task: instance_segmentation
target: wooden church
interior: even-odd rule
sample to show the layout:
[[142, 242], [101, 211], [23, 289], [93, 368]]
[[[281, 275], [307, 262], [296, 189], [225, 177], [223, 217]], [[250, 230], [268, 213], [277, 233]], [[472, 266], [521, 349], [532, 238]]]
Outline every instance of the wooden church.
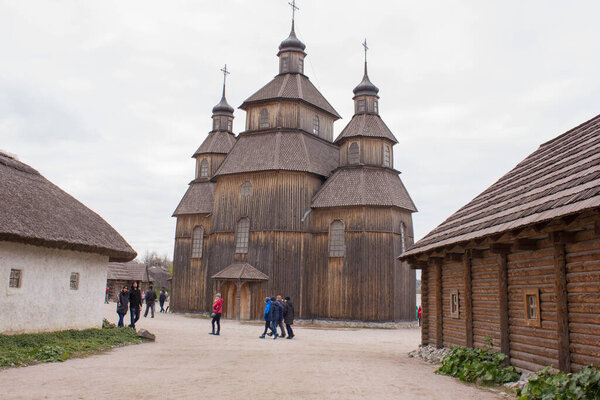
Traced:
[[246, 112], [244, 131], [235, 136], [233, 129], [234, 111], [225, 98], [225, 81], [221, 101], [212, 109], [212, 129], [192, 157], [196, 160], [195, 177], [172, 216], [177, 217], [171, 307], [176, 312], [209, 312], [214, 295], [219, 291], [224, 297], [224, 317], [242, 319], [262, 319], [265, 295], [291, 296], [298, 318], [374, 321], [413, 320], [415, 315], [415, 271], [396, 258], [413, 242], [412, 214], [416, 208], [393, 166], [393, 146], [398, 142], [379, 115], [379, 89], [368, 79], [366, 58], [363, 79], [354, 90], [355, 114], [335, 141], [333, 135], [333, 123], [341, 117], [304, 73], [305, 44], [296, 37], [293, 21], [290, 35], [278, 45], [279, 75], [244, 101], [240, 108]]

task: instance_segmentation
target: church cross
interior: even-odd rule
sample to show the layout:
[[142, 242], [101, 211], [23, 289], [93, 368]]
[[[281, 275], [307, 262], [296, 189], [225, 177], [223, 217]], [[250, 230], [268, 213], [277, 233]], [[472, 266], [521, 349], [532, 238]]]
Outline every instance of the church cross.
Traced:
[[297, 1], [293, 0], [290, 2], [287, 3], [292, 7], [292, 23], [294, 23], [295, 15], [295, 11], [300, 9], [296, 6], [296, 2]]
[[224, 75], [223, 88], [223, 98], [225, 95], [226, 78], [230, 73], [228, 69], [227, 70], [227, 65], [225, 64], [224, 68], [223, 68], [219, 71], [222, 71]]
[[365, 63], [367, 62], [367, 53], [368, 49], [369, 49], [367, 45], [367, 41], [365, 37], [364, 43], [363, 41], [362, 46], [364, 47], [365, 57], [364, 55]]

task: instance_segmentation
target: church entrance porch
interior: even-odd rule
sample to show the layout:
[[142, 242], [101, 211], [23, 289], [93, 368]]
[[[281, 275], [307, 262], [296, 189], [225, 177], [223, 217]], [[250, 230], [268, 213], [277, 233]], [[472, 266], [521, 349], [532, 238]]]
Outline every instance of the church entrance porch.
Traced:
[[261, 283], [268, 281], [269, 277], [249, 264], [245, 263], [233, 263], [216, 274], [211, 277], [215, 283], [215, 290], [221, 293], [224, 301], [223, 308], [223, 317], [226, 318], [241, 320], [248, 320], [252, 319], [253, 314], [258, 315], [257, 311], [262, 304], [261, 302], [264, 297], [261, 288]]

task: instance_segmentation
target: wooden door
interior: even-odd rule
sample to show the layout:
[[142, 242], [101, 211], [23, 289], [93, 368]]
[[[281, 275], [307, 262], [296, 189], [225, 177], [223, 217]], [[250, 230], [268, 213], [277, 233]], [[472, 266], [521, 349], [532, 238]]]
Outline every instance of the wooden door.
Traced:
[[244, 283], [241, 288], [240, 293], [240, 320], [250, 320], [251, 300], [251, 294], [250, 290], [249, 283]]
[[234, 282], [225, 282], [222, 287], [222, 295], [224, 300], [223, 307], [223, 318], [236, 319], [236, 306], [237, 288]]

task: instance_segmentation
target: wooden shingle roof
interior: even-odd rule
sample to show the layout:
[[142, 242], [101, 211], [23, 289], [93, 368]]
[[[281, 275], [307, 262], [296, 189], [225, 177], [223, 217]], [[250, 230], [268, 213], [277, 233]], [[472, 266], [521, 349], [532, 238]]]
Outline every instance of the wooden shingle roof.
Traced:
[[417, 209], [396, 172], [394, 170], [364, 166], [357, 167], [347, 167], [339, 169], [327, 180], [319, 191], [314, 195], [311, 207], [318, 208], [368, 205], [373, 206], [394, 206], [416, 213]]
[[193, 156], [194, 157], [201, 154], [227, 154], [231, 149], [235, 143], [236, 139], [233, 135], [227, 132], [223, 131], [216, 131], [210, 133], [196, 151]]
[[336, 139], [334, 143], [338, 143], [347, 138], [363, 136], [364, 137], [384, 138], [389, 140], [394, 143], [398, 143], [398, 142], [393, 134], [378, 114], [355, 114], [352, 119]]
[[401, 256], [406, 257], [439, 247], [485, 236], [572, 214], [600, 206], [600, 115], [599, 115], [544, 144], [486, 190], [451, 216]]
[[215, 174], [215, 176], [230, 174], [271, 170], [282, 170], [308, 172], [323, 176], [329, 176], [338, 165], [339, 153], [337, 146], [303, 132], [297, 131], [276, 131], [257, 134], [241, 134], [234, 146]]
[[196, 214], [211, 213], [213, 208], [214, 194], [216, 183], [211, 182], [206, 179], [202, 180], [200, 179], [191, 182], [188, 189], [174, 212], [173, 216], [188, 214]]
[[227, 267], [212, 276], [212, 279], [233, 280], [268, 280], [269, 277], [249, 264], [247, 263], [232, 263]]
[[134, 281], [149, 282], [153, 281], [148, 277], [148, 273], [145, 265], [146, 264], [134, 261], [124, 263], [118, 262], [110, 262], [108, 265], [108, 270], [107, 279], [112, 280]]
[[249, 104], [257, 102], [286, 99], [290, 100], [299, 100], [314, 106], [330, 114], [337, 119], [342, 118], [324, 97], [305, 75], [288, 73], [277, 75], [274, 79], [244, 101], [240, 108], [245, 110]]
[[136, 257], [136, 253], [111, 225], [94, 212], [42, 176], [39, 172], [27, 165], [5, 154], [0, 151], [0, 240], [19, 242], [40, 246], [94, 253], [108, 256], [111, 261], [128, 261]]

